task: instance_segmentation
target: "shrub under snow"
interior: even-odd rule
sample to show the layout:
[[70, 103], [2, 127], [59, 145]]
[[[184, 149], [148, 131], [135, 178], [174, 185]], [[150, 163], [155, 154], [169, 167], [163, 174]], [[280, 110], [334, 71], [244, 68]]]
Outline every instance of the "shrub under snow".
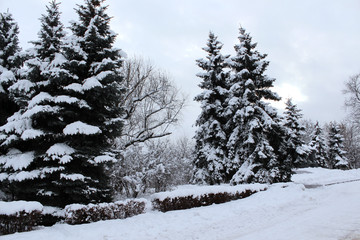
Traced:
[[247, 197], [257, 192], [262, 191], [267, 189], [268, 185], [264, 184], [245, 184], [243, 185], [231, 186], [227, 185], [213, 186], [184, 186], [173, 191], [169, 192], [163, 192], [154, 194], [152, 198], [152, 204], [154, 209], [159, 210], [163, 212], [174, 210], [187, 209], [197, 207], [205, 206], [222, 203]]
[[78, 224], [94, 222], [102, 220], [118, 219], [122, 219], [144, 213], [147, 204], [147, 200], [143, 199], [132, 199], [134, 200], [119, 201], [112, 203], [88, 204], [89, 205], [76, 204], [72, 204], [65, 207], [65, 222], [69, 224]]
[[11, 202], [4, 202], [0, 201], [0, 235], [32, 230], [34, 226], [38, 225], [41, 220], [43, 207], [39, 202], [15, 201]]

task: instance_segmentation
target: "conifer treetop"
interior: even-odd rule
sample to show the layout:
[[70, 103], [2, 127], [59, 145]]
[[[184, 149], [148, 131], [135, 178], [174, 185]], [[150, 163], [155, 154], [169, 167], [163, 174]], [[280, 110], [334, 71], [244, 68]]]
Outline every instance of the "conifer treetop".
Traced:
[[199, 84], [200, 88], [205, 89], [211, 89], [217, 86], [225, 88], [226, 82], [224, 78], [224, 73], [225, 75], [224, 69], [226, 66], [226, 62], [229, 56], [225, 56], [221, 54], [221, 50], [223, 46], [221, 42], [217, 40], [218, 36], [215, 36], [213, 32], [209, 32], [209, 39], [207, 43], [207, 47], [201, 48], [208, 53], [205, 59], [200, 59], [196, 60], [198, 66], [206, 72], [197, 74], [197, 76], [205, 80]]
[[6, 69], [10, 70], [14, 68], [18, 68], [20, 66], [20, 62], [16, 60], [16, 55], [21, 49], [19, 46], [19, 41], [18, 36], [19, 32], [19, 28], [17, 24], [14, 20], [11, 13], [8, 11], [4, 13], [0, 13], [0, 50], [1, 48], [0, 55], [0, 66]]
[[283, 124], [291, 129], [295, 129], [300, 132], [304, 130], [299, 121], [302, 117], [301, 111], [298, 107], [297, 109], [297, 105], [292, 103], [292, 99], [290, 98], [288, 98], [285, 104], [286, 104], [284, 115], [285, 115], [285, 124]]
[[269, 89], [273, 86], [273, 82], [276, 80], [268, 77], [265, 72], [269, 64], [269, 61], [264, 60], [268, 54], [263, 54], [259, 53], [256, 49], [257, 43], [252, 43], [252, 38], [243, 27], [239, 27], [239, 43], [234, 46], [236, 52], [236, 56], [231, 59], [231, 67], [235, 70], [235, 74], [230, 80], [231, 83], [237, 83], [239, 78], [243, 80], [242, 84], [244, 85], [243, 90], [247, 89], [256, 91], [252, 93], [245, 93], [245, 95], [249, 94], [247, 99], [251, 102], [258, 101], [262, 99], [279, 101], [281, 98], [274, 92]]
[[51, 61], [55, 58], [55, 53], [59, 52], [62, 44], [61, 39], [65, 36], [64, 27], [60, 20], [61, 11], [60, 13], [59, 8], [60, 3], [57, 3], [56, 0], [52, 0], [46, 7], [47, 14], [43, 14], [40, 19], [41, 23], [41, 29], [38, 34], [40, 40], [31, 42], [34, 44], [38, 54], [39, 54], [40, 59]]

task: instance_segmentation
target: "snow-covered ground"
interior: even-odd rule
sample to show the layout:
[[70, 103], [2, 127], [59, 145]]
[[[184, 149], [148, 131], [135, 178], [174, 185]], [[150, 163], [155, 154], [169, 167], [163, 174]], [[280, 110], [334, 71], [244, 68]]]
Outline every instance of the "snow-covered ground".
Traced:
[[292, 181], [299, 183], [302, 183], [306, 185], [330, 185], [334, 183], [338, 183], [342, 182], [358, 180], [360, 181], [360, 173], [359, 169], [347, 170], [348, 171], [338, 170], [333, 170], [321, 168], [305, 168], [296, 170], [296, 174], [292, 176]]
[[192, 209], [164, 213], [158, 212], [151, 212], [122, 220], [112, 220], [74, 226], [59, 224], [30, 232], [14, 234], [0, 237], [3, 240], [17, 239], [38, 240], [46, 239], [57, 240], [96, 240], [169, 239], [174, 240], [195, 239], [248, 240], [252, 239], [261, 240], [307, 240], [330, 239], [343, 240], [355, 240], [360, 239], [360, 181], [355, 181], [306, 189], [303, 184], [308, 185], [323, 185], [339, 181], [343, 182], [351, 180], [360, 179], [360, 170], [344, 171], [317, 169], [301, 169], [293, 178], [294, 183], [271, 185], [267, 191], [257, 193], [245, 199], [234, 201], [228, 203]]

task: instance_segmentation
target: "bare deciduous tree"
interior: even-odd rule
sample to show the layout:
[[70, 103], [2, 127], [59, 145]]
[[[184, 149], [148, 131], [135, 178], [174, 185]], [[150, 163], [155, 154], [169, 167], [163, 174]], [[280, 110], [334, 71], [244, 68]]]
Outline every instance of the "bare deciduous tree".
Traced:
[[150, 139], [160, 138], [171, 134], [170, 127], [178, 122], [180, 111], [185, 107], [185, 97], [181, 95], [168, 75], [163, 71], [156, 69], [153, 64], [140, 58], [133, 57], [125, 61], [123, 67], [123, 73], [125, 78], [124, 82], [127, 88], [126, 96], [120, 104], [125, 107], [125, 124], [122, 137], [120, 141], [121, 148], [126, 148], [136, 143], [144, 142]]
[[345, 88], [342, 92], [346, 95], [345, 106], [351, 109], [351, 115], [355, 118], [359, 119], [360, 113], [360, 74], [351, 76], [349, 80], [345, 82]]
[[192, 176], [193, 165], [192, 162], [194, 145], [189, 139], [183, 138], [175, 142], [169, 141], [169, 138], [153, 140], [138, 144], [133, 144], [123, 151], [124, 159], [118, 162], [111, 174], [113, 188], [118, 197], [137, 197], [145, 193], [163, 191], [167, 190], [172, 186], [180, 185], [189, 183]]
[[345, 88], [343, 91], [346, 97], [345, 101], [345, 105], [350, 111], [348, 117], [342, 125], [342, 131], [345, 140], [344, 143], [351, 168], [360, 168], [360, 120], [359, 122], [360, 116], [360, 73], [349, 78], [349, 80], [345, 82]]
[[346, 155], [349, 161], [349, 167], [352, 168], [359, 168], [360, 166], [360, 131], [359, 126], [358, 124], [354, 124], [354, 122], [349, 119], [348, 119], [341, 123], [340, 126], [341, 133], [344, 137], [344, 148], [347, 154]]

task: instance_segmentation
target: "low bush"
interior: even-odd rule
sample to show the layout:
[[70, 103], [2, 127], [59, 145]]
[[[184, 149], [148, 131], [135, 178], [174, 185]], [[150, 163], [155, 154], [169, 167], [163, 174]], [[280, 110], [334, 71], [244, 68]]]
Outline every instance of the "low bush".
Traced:
[[69, 224], [78, 224], [94, 222], [102, 220], [118, 219], [122, 219], [137, 215], [145, 212], [147, 201], [144, 199], [135, 199], [137, 200], [117, 201], [119, 202], [110, 203], [90, 204], [86, 205], [76, 204], [72, 204], [65, 207], [65, 222]]
[[40, 203], [36, 202], [15, 201], [13, 202], [0, 202], [0, 235], [10, 234], [11, 233], [27, 231], [32, 230], [36, 226], [42, 221], [42, 211], [43, 207]]
[[39, 225], [46, 226], [52, 226], [57, 223], [65, 221], [64, 220], [64, 213], [63, 209], [54, 207], [45, 206], [42, 212], [42, 218], [40, 223], [39, 224]]
[[188, 209], [196, 207], [207, 206], [214, 204], [218, 204], [228, 202], [234, 200], [245, 198], [259, 191], [267, 190], [267, 185], [259, 184], [251, 184], [245, 185], [231, 187], [227, 186], [216, 186], [202, 187], [201, 189], [207, 192], [199, 192], [199, 190], [194, 187], [185, 191], [182, 189], [171, 192], [166, 192], [162, 193], [154, 194], [152, 200], [153, 209], [158, 210], [164, 212], [175, 210]]

